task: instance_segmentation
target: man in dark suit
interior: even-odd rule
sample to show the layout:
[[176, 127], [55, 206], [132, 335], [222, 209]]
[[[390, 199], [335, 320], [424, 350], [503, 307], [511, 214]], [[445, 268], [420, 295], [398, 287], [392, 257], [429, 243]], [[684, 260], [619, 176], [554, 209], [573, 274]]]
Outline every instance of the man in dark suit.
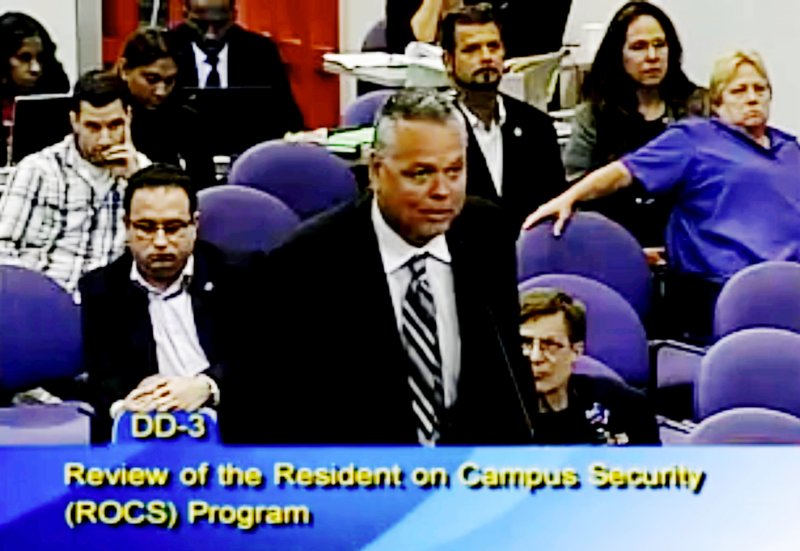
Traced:
[[196, 199], [189, 177], [175, 166], [156, 164], [140, 171], [129, 180], [124, 199], [125, 221], [128, 249], [124, 255], [109, 265], [86, 274], [79, 282], [83, 324], [84, 352], [95, 411], [92, 427], [92, 440], [97, 443], [108, 440], [113, 418], [124, 410], [136, 412], [180, 410], [193, 410], [205, 405], [214, 406], [220, 401], [220, 385], [225, 357], [224, 313], [227, 301], [223, 294], [228, 286], [228, 273], [218, 250], [207, 244], [195, 243], [197, 226]]
[[518, 232], [531, 207], [535, 208], [561, 193], [566, 188], [565, 175], [555, 130], [551, 118], [534, 107], [498, 92], [505, 56], [505, 50], [499, 27], [495, 22], [491, 7], [487, 3], [462, 8], [448, 13], [442, 22], [440, 33], [445, 65], [459, 96], [458, 102], [467, 120], [469, 132], [467, 194], [483, 197], [500, 205], [506, 213], [514, 232]]
[[247, 30], [235, 23], [236, 15], [235, 0], [184, 0], [185, 21], [169, 32], [170, 44], [175, 50], [175, 59], [178, 66], [178, 87], [222, 88], [233, 87], [271, 87], [270, 112], [283, 118], [288, 130], [299, 130], [304, 127], [302, 115], [294, 99], [284, 65], [276, 45], [269, 37]]
[[513, 239], [500, 230], [497, 207], [482, 201], [465, 201], [466, 137], [463, 120], [448, 97], [432, 90], [403, 90], [388, 101], [377, 124], [375, 150], [370, 161], [370, 194], [313, 220], [282, 247], [271, 253], [263, 280], [271, 290], [263, 306], [253, 302], [253, 309], [269, 316], [273, 323], [255, 324], [246, 340], [266, 351], [267, 359], [248, 352], [239, 367], [240, 395], [230, 403], [243, 407], [225, 421], [223, 437], [235, 441], [327, 443], [524, 443], [532, 439], [527, 409], [532, 402], [532, 377], [520, 353]]

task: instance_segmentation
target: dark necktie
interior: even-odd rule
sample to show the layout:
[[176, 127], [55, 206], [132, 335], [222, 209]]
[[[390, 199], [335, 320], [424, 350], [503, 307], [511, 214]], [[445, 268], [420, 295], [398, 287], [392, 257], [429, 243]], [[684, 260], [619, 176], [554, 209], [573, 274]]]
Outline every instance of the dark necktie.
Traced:
[[412, 392], [412, 406], [418, 421], [418, 436], [420, 443], [431, 445], [435, 444], [439, 437], [441, 416], [444, 406], [444, 400], [442, 376], [442, 363], [437, 331], [435, 303], [426, 274], [425, 262], [427, 255], [417, 255], [408, 264], [412, 276], [402, 304], [401, 327], [402, 338], [412, 365], [411, 372], [408, 379]]
[[208, 76], [205, 84], [205, 88], [218, 88], [221, 86], [220, 75], [218, 71], [218, 66], [219, 60], [218, 53], [206, 53], [206, 61], [211, 67], [211, 71]]

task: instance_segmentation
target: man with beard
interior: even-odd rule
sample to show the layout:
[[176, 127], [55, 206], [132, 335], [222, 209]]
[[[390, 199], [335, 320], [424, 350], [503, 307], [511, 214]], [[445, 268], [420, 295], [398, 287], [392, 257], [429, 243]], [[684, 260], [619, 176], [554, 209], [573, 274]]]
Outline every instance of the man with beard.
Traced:
[[222, 313], [232, 301], [225, 294], [231, 287], [231, 273], [219, 251], [204, 242], [196, 243], [198, 219], [196, 195], [189, 176], [179, 168], [163, 164], [154, 164], [131, 177], [123, 200], [128, 251], [116, 261], [83, 277], [80, 282], [85, 360], [95, 413], [92, 423], [92, 440], [96, 443], [109, 439], [113, 418], [124, 411], [142, 412], [179, 410], [190, 411], [205, 406], [214, 406], [221, 400], [219, 387], [228, 349], [224, 336], [232, 318]]
[[565, 175], [555, 130], [550, 118], [534, 107], [498, 92], [505, 56], [505, 49], [500, 29], [489, 4], [484, 3], [449, 12], [443, 19], [440, 31], [441, 44], [444, 51], [444, 62], [458, 96], [459, 105], [466, 119], [469, 132], [467, 193], [485, 198], [501, 206], [513, 230], [518, 231], [530, 207], [542, 204], [561, 193], [565, 188]]
[[303, 128], [303, 118], [293, 96], [283, 63], [276, 45], [269, 37], [247, 30], [235, 23], [236, 15], [235, 0], [185, 0], [184, 9], [185, 21], [170, 32], [170, 45], [175, 48], [175, 59], [178, 66], [178, 87], [218, 88], [241, 87], [271, 87], [273, 91], [268, 107], [272, 113], [279, 114], [286, 123], [286, 130], [298, 130]]

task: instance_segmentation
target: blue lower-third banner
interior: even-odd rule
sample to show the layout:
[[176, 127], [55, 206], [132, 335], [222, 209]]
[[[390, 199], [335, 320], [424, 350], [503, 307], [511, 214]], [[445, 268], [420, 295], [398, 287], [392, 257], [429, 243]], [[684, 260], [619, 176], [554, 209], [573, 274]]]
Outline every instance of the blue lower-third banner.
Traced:
[[14, 549], [143, 550], [329, 549], [408, 550], [560, 549], [623, 550], [725, 549], [794, 550], [800, 549], [800, 447], [610, 448], [227, 448], [215, 444], [185, 445], [176, 442], [169, 445], [126, 444], [104, 448], [0, 448], [0, 550]]

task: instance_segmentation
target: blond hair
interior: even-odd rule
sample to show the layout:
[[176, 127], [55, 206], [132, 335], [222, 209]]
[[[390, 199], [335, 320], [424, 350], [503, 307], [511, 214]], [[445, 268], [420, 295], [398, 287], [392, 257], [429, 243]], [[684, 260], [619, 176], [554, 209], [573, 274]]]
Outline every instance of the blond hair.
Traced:
[[730, 82], [734, 77], [739, 66], [746, 64], [752, 65], [755, 69], [767, 82], [771, 95], [772, 91], [771, 85], [762, 57], [756, 51], [751, 51], [737, 50], [719, 58], [714, 63], [709, 88], [709, 93], [710, 101], [713, 106], [719, 106], [721, 103], [723, 90]]

